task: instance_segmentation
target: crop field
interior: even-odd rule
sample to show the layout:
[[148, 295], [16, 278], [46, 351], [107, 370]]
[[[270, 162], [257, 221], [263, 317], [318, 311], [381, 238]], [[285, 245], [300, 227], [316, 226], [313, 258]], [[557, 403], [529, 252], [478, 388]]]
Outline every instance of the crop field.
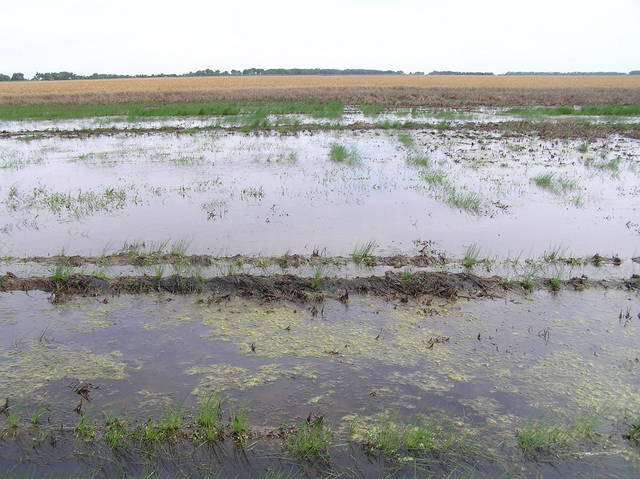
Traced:
[[85, 103], [111, 103], [159, 101], [170, 102], [217, 100], [249, 100], [284, 99], [300, 101], [310, 99], [333, 100], [349, 103], [364, 102], [445, 107], [480, 105], [497, 106], [512, 105], [585, 105], [640, 104], [640, 75], [610, 76], [482, 76], [438, 75], [432, 76], [380, 75], [324, 76], [289, 76], [154, 78], [25, 82], [0, 82], [0, 104]]
[[640, 77], [402, 77], [303, 77], [162, 79], [9, 83], [0, 87], [0, 458], [0, 477], [218, 477], [303, 478], [638, 477], [640, 466]]

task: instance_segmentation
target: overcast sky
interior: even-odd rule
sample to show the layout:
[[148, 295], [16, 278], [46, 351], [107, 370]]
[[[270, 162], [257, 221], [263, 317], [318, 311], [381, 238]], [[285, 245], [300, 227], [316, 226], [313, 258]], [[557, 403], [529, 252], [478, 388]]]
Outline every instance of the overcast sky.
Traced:
[[437, 0], [232, 0], [226, 1], [204, 0], [1, 0], [0, 5], [0, 73], [22, 72], [29, 76], [38, 71], [72, 71], [76, 73], [178, 73], [207, 68], [218, 69], [271, 68], [280, 67], [367, 68], [412, 71], [451, 70], [478, 71], [627, 71], [640, 68], [640, 0]]

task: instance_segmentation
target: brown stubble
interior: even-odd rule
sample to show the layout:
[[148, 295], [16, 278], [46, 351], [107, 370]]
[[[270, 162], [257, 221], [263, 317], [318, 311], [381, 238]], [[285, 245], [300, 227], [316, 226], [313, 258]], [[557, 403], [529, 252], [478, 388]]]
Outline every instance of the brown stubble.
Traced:
[[634, 76], [419, 76], [290, 76], [268, 77], [221, 77], [84, 80], [48, 82], [12, 82], [0, 83], [0, 104], [36, 104], [47, 103], [92, 104], [142, 102], [173, 103], [215, 100], [244, 101], [279, 100], [283, 101], [334, 100], [348, 104], [361, 103], [436, 107], [518, 105], [640, 105], [640, 75]]

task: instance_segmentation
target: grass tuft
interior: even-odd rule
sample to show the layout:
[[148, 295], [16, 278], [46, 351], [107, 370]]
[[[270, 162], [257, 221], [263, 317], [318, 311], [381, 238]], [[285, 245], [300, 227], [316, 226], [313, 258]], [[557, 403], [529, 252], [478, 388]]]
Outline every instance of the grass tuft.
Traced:
[[231, 419], [231, 431], [236, 439], [242, 439], [246, 435], [249, 430], [248, 421], [248, 417], [247, 412], [245, 408], [240, 408], [232, 414]]
[[9, 429], [16, 429], [20, 423], [21, 419], [20, 411], [15, 405], [5, 409], [3, 412], [6, 418]]
[[635, 423], [631, 425], [628, 431], [627, 435], [627, 439], [636, 444], [636, 445], [640, 445], [640, 419], [638, 419]]
[[482, 201], [480, 197], [477, 193], [473, 192], [462, 191], [451, 186], [447, 191], [445, 201], [449, 204], [463, 210], [476, 214], [481, 210]]
[[479, 454], [479, 448], [470, 443], [465, 432], [447, 424], [429, 421], [425, 418], [419, 418], [408, 424], [401, 423], [391, 418], [383, 417], [371, 425], [360, 426], [355, 420], [350, 427], [350, 433], [351, 439], [363, 442], [366, 448], [387, 458], [397, 459], [408, 453], [413, 455], [434, 456], [442, 459], [447, 456]]
[[110, 448], [114, 449], [121, 448], [124, 444], [127, 436], [126, 423], [119, 418], [107, 416], [104, 423], [105, 429], [105, 441]]
[[169, 250], [169, 254], [176, 257], [181, 258], [185, 257], [191, 242], [184, 240], [176, 240], [171, 246]]
[[479, 262], [480, 249], [478, 245], [472, 243], [467, 249], [464, 256], [463, 261], [463, 265], [467, 268], [471, 268]]
[[318, 417], [311, 422], [308, 422], [299, 427], [293, 435], [284, 440], [284, 446], [297, 460], [307, 461], [323, 459], [328, 459], [330, 442], [332, 436], [331, 431], [326, 428], [322, 417]]
[[377, 246], [375, 242], [371, 241], [362, 245], [357, 245], [354, 250], [351, 256], [354, 262], [359, 265], [369, 266], [373, 266], [375, 263], [373, 256], [373, 252]]
[[608, 171], [614, 173], [619, 172], [621, 159], [619, 157], [606, 161], [604, 158], [603, 161], [596, 161], [592, 158], [588, 158], [584, 163], [585, 167], [592, 168], [603, 171]]
[[57, 288], [61, 288], [65, 286], [68, 282], [71, 276], [72, 269], [68, 266], [60, 264], [57, 264], [53, 269], [51, 278]]
[[560, 195], [577, 189], [578, 185], [575, 181], [563, 176], [558, 175], [554, 173], [545, 173], [533, 177], [532, 180], [538, 187], [545, 189], [557, 195]]
[[350, 166], [354, 166], [360, 163], [360, 158], [357, 150], [353, 149], [349, 149], [345, 146], [337, 143], [333, 143], [330, 148], [329, 155], [329, 159], [333, 162], [338, 163], [342, 163], [346, 164]]
[[89, 442], [94, 440], [97, 434], [97, 432], [94, 421], [87, 415], [84, 413], [74, 427], [73, 431], [75, 438], [83, 440]]
[[403, 146], [407, 148], [412, 148], [414, 145], [414, 141], [412, 137], [409, 133], [403, 132], [402, 132], [398, 134], [398, 139]]
[[425, 156], [409, 156], [406, 161], [408, 165], [412, 166], [428, 168], [431, 164], [431, 159]]
[[315, 266], [314, 273], [312, 280], [312, 286], [314, 289], [318, 289], [320, 287], [322, 279], [323, 279], [325, 275], [326, 267], [324, 264], [319, 264]]
[[222, 400], [215, 394], [211, 394], [203, 399], [200, 404], [196, 419], [197, 426], [196, 437], [200, 438], [209, 443], [214, 442], [222, 437], [223, 432], [222, 419]]
[[582, 419], [572, 426], [546, 424], [539, 422], [532, 423], [517, 431], [516, 436], [517, 442], [525, 457], [532, 458], [557, 457], [576, 454], [580, 446], [597, 438], [596, 430], [598, 423], [594, 416]]

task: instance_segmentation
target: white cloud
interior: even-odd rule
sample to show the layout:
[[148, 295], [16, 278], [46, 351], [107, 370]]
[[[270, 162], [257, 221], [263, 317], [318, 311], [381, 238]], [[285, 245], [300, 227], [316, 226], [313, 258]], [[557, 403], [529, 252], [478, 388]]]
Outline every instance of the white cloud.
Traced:
[[510, 1], [494, 0], [423, 1], [415, 0], [328, 0], [321, 2], [282, 0], [267, 1], [249, 0], [225, 1], [184, 0], [179, 2], [162, 0], [64, 1], [23, 0], [19, 2], [5, 2], [0, 8], [3, 27], [0, 31], [0, 73], [72, 70], [84, 74], [95, 72], [133, 73], [184, 72], [201, 68], [296, 67], [372, 68], [429, 71], [435, 69], [475, 70], [502, 72], [509, 70], [609, 70], [626, 71], [640, 68], [640, 3], [636, 0], [584, 1], [570, 0]]

